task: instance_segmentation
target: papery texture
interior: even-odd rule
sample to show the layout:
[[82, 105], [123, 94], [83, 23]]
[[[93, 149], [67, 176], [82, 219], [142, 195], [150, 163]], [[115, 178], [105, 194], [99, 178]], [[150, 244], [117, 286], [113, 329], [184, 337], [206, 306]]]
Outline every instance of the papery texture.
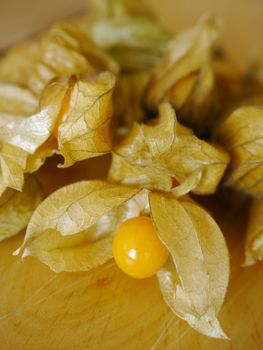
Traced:
[[24, 173], [26, 166], [27, 156], [27, 152], [22, 149], [7, 143], [0, 143], [0, 170], [1, 168], [0, 177], [0, 181], [1, 185], [0, 186], [5, 188], [9, 187], [19, 191], [21, 191], [23, 187], [24, 183]]
[[43, 198], [43, 193], [41, 188], [39, 184], [33, 176], [30, 176], [26, 179], [24, 187], [23, 192], [18, 192], [12, 189], [7, 189], [1, 194], [0, 201], [0, 241], [4, 239], [8, 238], [17, 234], [26, 227], [29, 220], [33, 212]]
[[219, 128], [217, 133], [218, 141], [227, 149], [231, 157], [231, 161], [226, 176], [226, 184], [231, 186], [245, 193], [255, 196], [262, 196], [263, 192], [263, 155], [262, 150], [263, 140], [262, 136], [263, 132], [263, 108], [255, 106], [247, 106], [235, 110], [222, 124]]
[[195, 27], [179, 34], [169, 45], [162, 61], [153, 71], [145, 94], [146, 102], [146, 106], [150, 109], [156, 109], [161, 102], [167, 101], [171, 103], [178, 113], [178, 119], [188, 126], [192, 127], [198, 134], [203, 133], [213, 125], [216, 116], [217, 104], [217, 100], [215, 92], [215, 79], [211, 61], [212, 46], [221, 31], [222, 26], [222, 22], [221, 18], [204, 15]]
[[224, 172], [228, 162], [228, 155], [220, 148], [197, 138], [191, 130], [181, 125], [177, 120], [174, 112], [171, 106], [167, 103], [161, 105], [159, 118], [155, 120], [152, 125], [140, 124], [135, 123], [131, 131], [121, 143], [117, 145], [114, 151], [113, 160], [109, 176], [110, 181], [119, 182], [126, 184], [135, 185], [139, 183], [151, 189], [171, 190], [173, 178], [179, 183], [183, 183], [190, 177], [196, 181], [195, 186], [191, 183], [191, 189], [194, 193], [201, 194], [214, 193]]
[[112, 249], [111, 245], [112, 237], [116, 229], [124, 219], [134, 216], [139, 215], [142, 206], [147, 206], [144, 198], [128, 202], [133, 197], [141, 190], [137, 188], [129, 188], [122, 186], [114, 186], [102, 181], [83, 181], [62, 188], [52, 194], [44, 201], [39, 206], [34, 213], [28, 225], [24, 242], [20, 249], [20, 253], [23, 257], [28, 255], [32, 255], [38, 258], [55, 271], [75, 271], [88, 270], [105, 262], [112, 257]]
[[[12, 49], [0, 62], [0, 79], [6, 81], [25, 86], [29, 89], [37, 96], [39, 96], [47, 84], [53, 79], [73, 74], [97, 72], [108, 70], [117, 73], [119, 68], [116, 62], [105, 53], [96, 47], [96, 46], [84, 31], [77, 26], [72, 24], [61, 23], [53, 26], [49, 31], [38, 38], [34, 41], [22, 44], [16, 49]], [[14, 65], [18, 66], [18, 70], [14, 70]]]
[[101, 155], [110, 152], [112, 147], [111, 128], [112, 106], [112, 95], [115, 82], [115, 78], [113, 74], [109, 72], [105, 72], [98, 75], [89, 75], [78, 80], [73, 88], [70, 99], [68, 111], [64, 117], [64, 121], [60, 124], [58, 135], [58, 147], [65, 160], [64, 166], [70, 166], [75, 162], [81, 160]]
[[24, 117], [29, 115], [35, 113], [38, 107], [38, 102], [37, 98], [33, 95], [31, 91], [27, 90], [27, 89], [14, 84], [6, 83], [0, 83], [0, 117], [1, 119], [5, 117], [8, 118], [8, 116], [13, 117]]
[[111, 1], [92, 1], [90, 14], [82, 20], [82, 26], [88, 33], [97, 45], [101, 48], [105, 50], [119, 63], [122, 70], [131, 71], [145, 70], [157, 64], [162, 57], [166, 46], [170, 37], [168, 33], [153, 16], [151, 10], [141, 1], [124, 1], [115, 0]]
[[164, 50], [170, 36], [167, 33], [158, 23], [150, 18], [125, 15], [127, 16], [119, 16], [100, 20], [95, 22], [89, 31], [92, 38], [97, 45], [107, 51], [120, 65], [124, 70], [133, 71], [141, 70], [149, 68], [159, 63], [164, 53]]
[[[108, 1], [100, 0], [90, 0], [88, 1], [90, 9], [89, 13], [87, 14], [88, 20], [92, 22], [96, 21], [100, 19], [131, 15], [134, 16], [138, 16], [153, 17], [153, 13], [152, 9], [145, 1], [137, 0], [106, 0]], [[86, 18], [83, 19], [86, 21]]]
[[111, 134], [112, 102], [112, 94], [115, 82], [115, 76], [108, 71], [97, 75], [93, 74], [79, 77], [65, 77], [50, 83], [43, 91], [39, 105], [39, 110], [36, 114], [23, 118], [14, 117], [0, 123], [0, 142], [2, 143], [0, 155], [1, 171], [5, 184], [10, 187], [21, 190], [23, 185], [23, 173], [31, 173], [37, 170], [44, 162], [46, 158], [56, 153], [62, 154], [65, 160], [64, 166], [70, 166], [77, 161], [101, 155], [110, 152], [112, 139]]
[[14, 46], [10, 48], [0, 60], [0, 79], [2, 82], [6, 82], [21, 86], [26, 87], [29, 80], [29, 78], [32, 73], [32, 69], [38, 57], [39, 53], [39, 46], [37, 42], [32, 40], [28, 40]]
[[[17, 117], [7, 118], [6, 122], [3, 121], [0, 125], [0, 141], [1, 147], [0, 152], [1, 174], [1, 181], [8, 187], [18, 190], [22, 190], [24, 179], [24, 173], [36, 171], [44, 161], [47, 156], [54, 153], [55, 144], [47, 150], [45, 146], [47, 141], [50, 137], [58, 113], [60, 109], [61, 99], [64, 93], [60, 91], [60, 95], [51, 91], [50, 92], [44, 91], [42, 99], [40, 101], [40, 110], [31, 116], [25, 117]], [[41, 147], [41, 157], [38, 152]], [[51, 90], [48, 86], [47, 90]]]
[[196, 204], [190, 201], [179, 201], [171, 197], [155, 193], [150, 193], [150, 208], [152, 218], [159, 236], [171, 254], [171, 262], [157, 273], [162, 293], [165, 301], [175, 314], [187, 321], [193, 328], [206, 335], [217, 338], [226, 338], [217, 319], [217, 315], [223, 303], [228, 284], [229, 276], [229, 259], [227, 249], [223, 235], [216, 223], [208, 213]]

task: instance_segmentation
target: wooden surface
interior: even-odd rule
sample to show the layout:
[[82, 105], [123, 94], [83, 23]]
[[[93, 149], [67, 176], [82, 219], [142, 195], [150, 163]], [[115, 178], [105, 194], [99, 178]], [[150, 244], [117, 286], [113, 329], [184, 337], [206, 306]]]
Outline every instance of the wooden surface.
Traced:
[[24, 0], [0, 0], [0, 50], [5, 48], [18, 41], [30, 35], [38, 32], [46, 28], [54, 22], [58, 20], [63, 20], [79, 14], [82, 12], [85, 7], [85, 0], [48, 0], [44, 1]]
[[[192, 350], [218, 350], [263, 350], [263, 305], [262, 301], [263, 289], [263, 264], [244, 269], [240, 267], [243, 259], [243, 236], [245, 215], [242, 213], [229, 217], [227, 209], [216, 204], [217, 198], [211, 198], [208, 205], [226, 235], [231, 255], [231, 281], [225, 304], [220, 315], [223, 326], [232, 341], [214, 340], [201, 336], [172, 314], [162, 300], [156, 278], [137, 281], [123, 275], [111, 262], [89, 273], [67, 273], [55, 274], [35, 259], [28, 257], [22, 265], [12, 253], [20, 244], [23, 238], [23, 234], [0, 243], [0, 350], [46, 350], [50, 349], [61, 350], [85, 349], [98, 350], [155, 350]], [[226, 31], [223, 39], [231, 56], [242, 62], [252, 47], [255, 47], [263, 33], [261, 17], [262, 9], [260, 1], [197, 1], [152, 0], [151, 2], [166, 25], [176, 31], [184, 26], [192, 24], [203, 10], [214, 10], [223, 14], [227, 18]], [[45, 0], [45, 5], [33, 1], [1, 0], [0, 43], [2, 47], [24, 35], [38, 30], [55, 19], [70, 16], [78, 7], [82, 8], [82, 1]], [[109, 162], [107, 157], [79, 164], [68, 171], [55, 169], [55, 159], [44, 166], [39, 177], [46, 189], [47, 194], [61, 185], [84, 178], [95, 178], [101, 166], [105, 171]]]
[[[21, 244], [23, 234], [0, 243], [0, 350], [43, 350], [51, 349], [62, 350], [81, 349], [112, 350], [121, 349], [130, 350], [145, 349], [172, 350], [177, 349], [184, 350], [195, 349], [206, 350], [210, 349], [223, 350], [244, 350], [263, 349], [263, 306], [262, 302], [263, 288], [263, 264], [244, 269], [240, 267], [243, 257], [243, 233], [245, 216], [242, 212], [230, 217], [228, 209], [218, 204], [216, 196], [205, 200], [226, 236], [231, 256], [231, 280], [227, 297], [220, 316], [223, 326], [232, 341], [213, 340], [200, 335], [171, 313], [161, 297], [156, 278], [138, 281], [125, 276], [111, 261], [100, 268], [87, 273], [67, 273], [55, 274], [34, 258], [26, 258], [23, 264], [10, 254]], [[63, 184], [86, 178], [94, 178], [98, 170], [105, 172], [109, 162], [108, 157], [81, 163], [67, 171], [56, 169], [55, 158], [46, 164], [39, 175], [40, 180], [47, 189], [46, 194]]]

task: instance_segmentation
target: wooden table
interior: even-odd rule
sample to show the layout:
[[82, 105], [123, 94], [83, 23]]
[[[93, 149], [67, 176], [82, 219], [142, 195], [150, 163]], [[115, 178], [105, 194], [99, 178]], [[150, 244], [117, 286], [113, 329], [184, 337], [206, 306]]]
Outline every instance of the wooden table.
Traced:
[[[203, 201], [212, 212], [226, 236], [231, 256], [231, 280], [227, 297], [220, 316], [224, 328], [232, 341], [213, 340], [198, 334], [185, 323], [173, 315], [163, 301], [155, 277], [146, 280], [138, 281], [124, 275], [111, 261], [105, 265], [88, 273], [65, 273], [55, 274], [34, 258], [26, 258], [22, 265], [17, 258], [12, 256], [12, 252], [19, 246], [23, 238], [23, 234], [0, 243], [0, 349], [7, 350], [87, 349], [106, 350], [161, 349], [165, 350], [214, 349], [218, 350], [239, 349], [250, 350], [263, 348], [263, 318], [261, 317], [263, 309], [262, 297], [263, 293], [263, 263], [243, 270], [241, 266], [243, 255], [243, 239], [245, 216], [243, 212], [229, 217], [228, 208], [218, 205], [218, 197], [211, 197]], [[50, 160], [43, 168], [39, 176], [48, 194], [62, 184], [86, 178], [94, 178], [98, 169], [105, 172], [109, 162], [108, 157], [82, 162], [68, 171], [55, 168], [56, 159]]]
[[[11, 253], [21, 244], [23, 234], [0, 243], [0, 350], [45, 350], [49, 349], [64, 350], [82, 349], [107, 350], [151, 350], [189, 349], [244, 350], [263, 349], [263, 301], [263, 263], [243, 270], [241, 266], [243, 258], [243, 241], [245, 222], [245, 216], [242, 212], [233, 216], [229, 216], [228, 210], [217, 203], [217, 197], [212, 197], [206, 201], [227, 238], [231, 256], [231, 280], [225, 304], [219, 317], [231, 341], [213, 340], [200, 335], [171, 313], [161, 297], [156, 278], [138, 281], [127, 277], [117, 269], [112, 261], [100, 268], [87, 273], [67, 273], [55, 274], [35, 259], [28, 257], [22, 265]], [[239, 54], [246, 52], [263, 36], [263, 28], [261, 24], [260, 4], [256, 2], [234, 1], [229, 4], [226, 0], [219, 2], [199, 1], [198, 6], [192, 1], [153, 0], [152, 3], [163, 21], [173, 29], [181, 28], [185, 22], [189, 26], [204, 9], [215, 8], [225, 15], [228, 20], [224, 40], [231, 56], [242, 64], [244, 57]], [[109, 163], [109, 158], [102, 158], [81, 163], [67, 171], [59, 169], [54, 171], [56, 159], [51, 160], [43, 168], [39, 176], [48, 194], [60, 185], [61, 179], [63, 183], [96, 177], [98, 168], [106, 170]], [[32, 5], [31, 12], [26, 11], [18, 0], [4, 1], [2, 13], [5, 17], [5, 21], [0, 21], [0, 29], [4, 25], [11, 41], [16, 39], [12, 23], [17, 23], [17, 32], [24, 29], [24, 34], [28, 33], [25, 22], [33, 29], [39, 30], [46, 25], [47, 13], [38, 12], [39, 20], [33, 19], [34, 7], [44, 5], [30, 0], [24, 0], [23, 4]], [[60, 1], [45, 0], [46, 8], [51, 8], [51, 4], [57, 3], [48, 20], [59, 17], [59, 5], [62, 10], [61, 17], [69, 16], [77, 6], [82, 7], [81, 1], [75, 1], [76, 6], [72, 6], [73, 1]], [[6, 36], [1, 35], [0, 46], [4, 47], [7, 43]], [[13, 20], [18, 15], [23, 17], [18, 21]], [[243, 35], [238, 35], [241, 26]]]

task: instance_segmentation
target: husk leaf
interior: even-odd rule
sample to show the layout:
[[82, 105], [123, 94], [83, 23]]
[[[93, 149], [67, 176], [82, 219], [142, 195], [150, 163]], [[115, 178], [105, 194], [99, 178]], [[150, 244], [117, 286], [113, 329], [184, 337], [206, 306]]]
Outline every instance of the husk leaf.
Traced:
[[38, 205], [43, 199], [43, 193], [41, 188], [39, 184], [33, 176], [30, 176], [26, 179], [24, 187], [23, 192], [18, 192], [12, 189], [7, 189], [1, 194], [0, 201], [0, 241], [18, 234], [21, 230], [25, 228], [33, 212]]
[[1, 185], [0, 186], [5, 188], [9, 187], [19, 191], [21, 191], [23, 187], [24, 183], [24, 173], [26, 166], [27, 157], [27, 153], [22, 149], [7, 143], [2, 143], [0, 149], [0, 164], [1, 170], [0, 181]]
[[1, 120], [3, 116], [16, 117], [24, 117], [29, 115], [35, 113], [38, 107], [38, 101], [34, 95], [28, 90], [24, 88], [14, 84], [4, 83], [0, 83], [0, 114]]
[[217, 104], [217, 100], [215, 92], [215, 80], [211, 62], [212, 45], [220, 34], [222, 27], [222, 18], [214, 17], [207, 15], [202, 16], [196, 26], [179, 34], [175, 39], [170, 42], [162, 61], [153, 71], [145, 93], [146, 105], [150, 110], [156, 110], [160, 103], [166, 101], [170, 102], [178, 113], [178, 118], [186, 125], [191, 127], [199, 134], [203, 133], [213, 125], [216, 116]]
[[112, 252], [111, 243], [112, 237], [117, 227], [121, 222], [129, 217], [139, 215], [141, 205], [135, 201], [128, 203], [127, 201], [136, 195], [141, 190], [137, 188], [129, 188], [122, 186], [112, 185], [102, 181], [82, 181], [62, 188], [52, 194], [44, 201], [39, 206], [34, 213], [28, 225], [25, 239], [23, 244], [16, 254], [21, 254], [23, 258], [28, 255], [35, 256], [52, 269], [57, 272], [62, 271], [83, 271], [102, 264], [112, 257]]
[[115, 82], [115, 78], [113, 74], [109, 72], [105, 72], [98, 75], [90, 75], [77, 80], [70, 97], [69, 109], [64, 117], [65, 118], [59, 128], [58, 141], [58, 148], [65, 160], [64, 167], [69, 166], [73, 164], [77, 161], [101, 155], [110, 152], [112, 147], [111, 132], [112, 102], [112, 95]]
[[222, 124], [219, 128], [217, 134], [218, 141], [230, 152], [231, 160], [226, 177], [226, 184], [235, 188], [245, 193], [258, 197], [262, 196], [263, 192], [263, 157], [262, 150], [263, 140], [262, 136], [263, 130], [263, 108], [259, 106], [246, 106], [235, 110]]
[[[31, 90], [35, 95], [39, 97], [45, 87], [52, 79], [62, 77], [66, 75], [85, 73], [92, 73], [109, 70], [117, 74], [119, 69], [117, 63], [108, 55], [99, 49], [79, 26], [67, 23], [59, 23], [51, 27], [49, 31], [39, 37], [34, 41], [29, 41], [21, 45], [16, 49], [12, 49], [0, 62], [0, 79], [24, 86]], [[14, 70], [14, 66], [19, 68]], [[25, 74], [23, 76], [23, 70], [25, 70]]]
[[229, 260], [228, 253], [224, 238], [219, 228], [213, 219], [206, 211], [196, 204], [188, 200], [179, 202], [177, 199], [162, 194], [150, 193], [150, 209], [152, 218], [159, 236], [171, 254], [171, 261], [157, 273], [162, 293], [165, 301], [175, 314], [185, 320], [194, 328], [198, 331], [211, 337], [220, 338], [226, 337], [217, 318], [218, 313], [223, 303], [227, 288], [229, 277]]
[[[173, 177], [180, 184], [184, 183], [190, 176], [193, 180], [193, 173], [197, 174], [194, 178], [196, 182], [194, 187], [192, 181], [189, 181], [189, 191], [199, 194], [203, 194], [214, 193], [224, 172], [228, 162], [228, 155], [221, 149], [197, 138], [191, 130], [179, 124], [177, 120], [173, 109], [169, 104], [165, 103], [160, 106], [160, 115], [153, 125], [139, 124], [135, 123], [131, 131], [123, 141], [115, 147], [112, 164], [109, 175], [109, 180], [113, 182], [120, 182], [124, 184], [135, 185], [138, 183], [148, 188], [167, 191], [171, 190]], [[187, 189], [184, 189], [184, 193], [187, 193]]]
[[153, 19], [141, 16], [133, 16], [128, 15], [124, 16], [120, 16], [99, 20], [94, 23], [89, 30], [89, 32], [92, 38], [97, 45], [108, 52], [120, 65], [123, 70], [130, 71], [135, 71], [148, 69], [160, 62], [167, 44], [170, 37], [166, 31], [155, 21]]
[[[115, 82], [115, 76], [109, 72], [97, 74], [88, 75], [75, 78], [72, 90], [68, 93], [71, 86], [72, 77], [66, 77], [50, 83], [43, 92], [40, 102], [39, 112], [26, 118], [8, 118], [8, 122], [0, 124], [0, 141], [2, 145], [0, 153], [2, 176], [6, 185], [15, 189], [21, 190], [23, 185], [23, 173], [31, 173], [35, 171], [45, 162], [46, 158], [56, 153], [62, 154], [65, 160], [64, 166], [70, 166], [77, 161], [108, 153], [111, 149], [112, 92]], [[55, 140], [54, 129], [58, 128], [58, 141]], [[65, 96], [68, 97], [68, 108], [64, 108]]]

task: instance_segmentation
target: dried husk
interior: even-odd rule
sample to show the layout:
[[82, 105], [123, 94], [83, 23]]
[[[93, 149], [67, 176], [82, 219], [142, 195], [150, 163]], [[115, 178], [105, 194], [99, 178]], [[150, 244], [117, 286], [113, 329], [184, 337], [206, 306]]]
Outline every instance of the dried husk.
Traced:
[[36, 111], [38, 107], [38, 101], [31, 91], [17, 85], [8, 83], [0, 83], [0, 116], [1, 120], [7, 119], [7, 121], [13, 117], [24, 117], [28, 116]]
[[35, 152], [34, 154], [28, 154], [27, 157], [26, 165], [24, 173], [33, 173], [37, 171], [45, 162], [47, 158], [53, 156], [54, 154], [58, 154], [57, 147], [57, 142], [54, 138], [50, 138], [42, 144]]
[[[115, 82], [115, 76], [109, 72], [104, 72], [97, 75], [93, 74], [75, 78], [73, 87], [70, 86], [72, 78], [66, 77], [50, 83], [42, 93], [39, 112], [26, 118], [13, 118], [7, 123], [0, 126], [0, 142], [2, 143], [0, 155], [2, 176], [6, 185], [15, 189], [21, 190], [23, 185], [23, 174], [27, 172], [31, 173], [37, 170], [44, 162], [46, 158], [56, 153], [62, 154], [65, 160], [64, 166], [70, 166], [77, 161], [101, 155], [110, 152], [111, 148], [112, 93]], [[56, 141], [54, 133], [54, 128], [58, 128], [58, 140]], [[68, 105], [65, 109], [65, 95], [68, 99]]]
[[121, 143], [115, 147], [109, 177], [109, 181], [131, 185], [139, 184], [147, 188], [165, 191], [170, 191], [172, 188], [173, 178], [182, 185], [191, 176], [190, 186], [192, 191], [197, 194], [207, 194], [215, 192], [229, 160], [227, 153], [217, 146], [214, 146], [196, 137], [191, 130], [181, 125], [177, 120], [173, 109], [169, 104], [165, 103], [160, 106], [159, 118], [155, 120], [155, 124], [149, 125], [135, 123], [131, 131]]
[[[22, 44], [16, 49], [12, 49], [0, 62], [0, 80], [10, 82], [24, 86], [31, 90], [35, 95], [39, 97], [44, 88], [52, 79], [62, 77], [66, 75], [85, 73], [94, 73], [107, 70], [117, 73], [119, 69], [117, 64], [112, 58], [97, 47], [83, 30], [76, 25], [65, 23], [60, 23], [53, 26], [49, 31], [38, 38], [34, 41]], [[18, 61], [18, 70], [13, 68]], [[25, 73], [23, 76], [23, 69], [25, 69]]]
[[57, 272], [62, 271], [86, 271], [104, 263], [112, 257], [112, 248], [111, 243], [113, 235], [117, 227], [127, 218], [139, 215], [141, 210], [146, 207], [145, 200], [145, 194], [136, 199], [134, 196], [141, 191], [139, 188], [129, 188], [122, 186], [114, 186], [102, 181], [82, 181], [62, 188], [52, 194], [45, 200], [41, 203], [34, 213], [28, 225], [24, 242], [16, 254], [21, 254], [23, 258], [28, 255], [35, 256], [52, 269]]
[[199, 21], [195, 27], [179, 34], [175, 39], [170, 42], [162, 61], [152, 72], [145, 94], [145, 102], [147, 107], [151, 110], [156, 110], [159, 104], [165, 101], [170, 102], [178, 113], [178, 117], [180, 121], [194, 129], [197, 134], [201, 134], [210, 129], [215, 120], [218, 103], [215, 91], [215, 79], [211, 61], [212, 47], [220, 33], [222, 28], [222, 22], [221, 18], [204, 15]]
[[[105, 53], [96, 47], [84, 31], [76, 25], [62, 23], [53, 26], [47, 33], [34, 40], [21, 44], [16, 48], [11, 50], [0, 62], [0, 80], [10, 82], [0, 85], [0, 115], [1, 123], [0, 138], [1, 142], [11, 144], [28, 152], [27, 171], [32, 173], [44, 162], [46, 157], [55, 153], [58, 149], [50, 139], [57, 119], [61, 119], [61, 129], [65, 132], [59, 132], [58, 141], [58, 148], [65, 158], [65, 165], [70, 166], [76, 161], [109, 152], [111, 141], [110, 130], [111, 108], [111, 93], [115, 80], [111, 73], [98, 74], [99, 71], [108, 70], [118, 73], [118, 65]], [[63, 109], [64, 98], [69, 88], [68, 75], [82, 73], [88, 74], [88, 78], [78, 79], [71, 94], [69, 111]], [[23, 116], [31, 113], [27, 119], [13, 119], [14, 115]], [[36, 109], [38, 98], [41, 94], [40, 107]], [[104, 97], [105, 89], [110, 89]], [[50, 81], [56, 77], [58, 81]], [[64, 120], [67, 115], [68, 121]], [[86, 94], [90, 94], [89, 99]], [[49, 81], [52, 82], [46, 86]]]
[[250, 211], [248, 223], [246, 236], [245, 255], [245, 266], [253, 265], [258, 261], [263, 260], [263, 203], [262, 198], [258, 200], [254, 200], [251, 206]]
[[[217, 96], [215, 92], [215, 74], [211, 61], [212, 46], [221, 29], [221, 19], [206, 16], [201, 19], [196, 27], [178, 36], [170, 45], [162, 62], [169, 36], [148, 14], [147, 10], [136, 1], [97, 1], [97, 22], [87, 26], [85, 30], [73, 24], [58, 24], [36, 40], [26, 42], [11, 50], [0, 62], [0, 120], [0, 216], [1, 240], [16, 234], [29, 223], [23, 245], [14, 253], [23, 257], [34, 256], [55, 271], [87, 271], [112, 259], [112, 239], [119, 225], [128, 218], [140, 215], [151, 215], [158, 234], [171, 253], [171, 259], [157, 274], [164, 300], [175, 314], [186, 321], [196, 330], [211, 337], [226, 338], [217, 317], [225, 297], [229, 276], [229, 259], [223, 235], [210, 215], [184, 195], [191, 191], [197, 194], [215, 193], [229, 160], [228, 154], [219, 147], [198, 139], [192, 131], [178, 122], [174, 110], [178, 112], [179, 119], [200, 134], [210, 129], [214, 122], [217, 108]], [[113, 148], [112, 125], [112, 96], [119, 65], [126, 72], [119, 79], [115, 99], [115, 115], [117, 125], [125, 127], [118, 132], [125, 134], [134, 121], [141, 122], [145, 117], [141, 101], [145, 96], [147, 109], [154, 112], [160, 106], [160, 117], [148, 125], [135, 123], [122, 142], [114, 147], [113, 159], [108, 181], [83, 181], [61, 188], [41, 203], [42, 191], [33, 176], [27, 176], [24, 187], [24, 174], [35, 172], [53, 153], [59, 153], [65, 158], [62, 167], [68, 167], [79, 161], [111, 152]], [[248, 234], [250, 254], [255, 251], [254, 233]], [[149, 69], [157, 65], [149, 78]], [[94, 44], [85, 31], [90, 31]]]
[[145, 17], [124, 15], [126, 16], [119, 16], [96, 21], [89, 29], [89, 33], [96, 44], [101, 48], [106, 50], [120, 65], [123, 70], [128, 71], [135, 71], [148, 69], [156, 65], [162, 58], [170, 36], [168, 34], [157, 22], [150, 18]]
[[133, 16], [143, 16], [151, 18], [154, 17], [153, 13], [152, 8], [145, 3], [145, 1], [139, 0], [106, 0], [108, 1], [100, 0], [88, 0], [88, 4], [90, 10], [87, 15], [88, 20], [93, 23], [98, 20], [105, 18], [110, 18], [130, 15]]
[[178, 200], [168, 195], [154, 193], [150, 193], [150, 209], [152, 218], [159, 236], [171, 254], [171, 260], [157, 274], [164, 299], [168, 305], [176, 315], [185, 320], [195, 329], [200, 332], [211, 337], [220, 338], [226, 337], [217, 318], [220, 309], [223, 303], [227, 288], [229, 279], [229, 259], [226, 244], [222, 233], [213, 219], [206, 211], [196, 204], [188, 200]]
[[9, 83], [26, 88], [30, 77], [32, 73], [32, 68], [36, 61], [39, 56], [39, 42], [31, 40], [27, 40], [10, 48], [0, 60], [0, 81], [3, 82]]
[[77, 81], [71, 93], [69, 107], [64, 120], [59, 128], [58, 139], [58, 148], [65, 160], [63, 167], [69, 166], [73, 164], [77, 161], [94, 157], [110, 152], [112, 148], [111, 128], [112, 108], [112, 95], [115, 82], [115, 78], [113, 74], [109, 72], [105, 72], [98, 75], [89, 75]]
[[217, 134], [218, 141], [227, 149], [231, 156], [231, 160], [226, 177], [225, 183], [247, 194], [257, 197], [263, 196], [263, 157], [262, 148], [263, 140], [262, 136], [263, 126], [263, 108], [259, 106], [246, 106], [235, 110], [222, 124], [219, 128]]
[[[50, 136], [52, 131], [57, 114], [59, 113], [61, 100], [57, 94], [50, 94], [47, 96], [44, 91], [43, 97], [40, 102], [40, 110], [31, 116], [25, 117], [19, 117], [15, 116], [7, 118], [6, 123], [3, 122], [0, 126], [0, 138], [1, 148], [0, 152], [1, 168], [1, 181], [2, 185], [21, 191], [24, 183], [24, 173], [36, 171], [44, 161], [47, 156], [53, 154], [54, 150], [45, 152], [45, 148], [43, 146]], [[36, 154], [39, 148], [41, 148], [42, 146], [43, 154], [41, 155], [42, 161], [38, 161], [39, 158], [36, 158]], [[35, 159], [33, 167], [32, 157]], [[62, 99], [63, 93], [60, 96]]]
[[119, 63], [122, 70], [129, 71], [143, 71], [157, 64], [162, 57], [167, 43], [170, 37], [167, 31], [155, 19], [151, 10], [143, 1], [130, 0], [126, 1], [119, 0], [99, 1], [89, 1], [90, 12], [80, 20], [80, 25], [84, 28], [99, 47], [106, 51]]
[[59, 112], [61, 101], [59, 98], [54, 100], [50, 94], [50, 100], [48, 105], [46, 105], [40, 100], [40, 109], [37, 113], [30, 116], [26, 118], [20, 119], [22, 118], [17, 119], [15, 118], [10, 122], [4, 125], [0, 129], [0, 139], [1, 141], [12, 145], [21, 149], [30, 154], [32, 154], [48, 139], [51, 134], [54, 124], [56, 117]]
[[0, 177], [0, 187], [5, 189], [5, 188], [9, 187], [15, 190], [21, 191], [24, 184], [24, 173], [26, 166], [27, 156], [27, 152], [20, 148], [7, 143], [0, 143], [0, 170], [1, 168]]
[[12, 189], [7, 189], [2, 193], [0, 199], [0, 241], [8, 238], [13, 236], [17, 234], [26, 227], [29, 220], [33, 212], [43, 199], [43, 193], [41, 188], [39, 184], [33, 176], [30, 176], [26, 179], [24, 187], [23, 192], [18, 192]]

